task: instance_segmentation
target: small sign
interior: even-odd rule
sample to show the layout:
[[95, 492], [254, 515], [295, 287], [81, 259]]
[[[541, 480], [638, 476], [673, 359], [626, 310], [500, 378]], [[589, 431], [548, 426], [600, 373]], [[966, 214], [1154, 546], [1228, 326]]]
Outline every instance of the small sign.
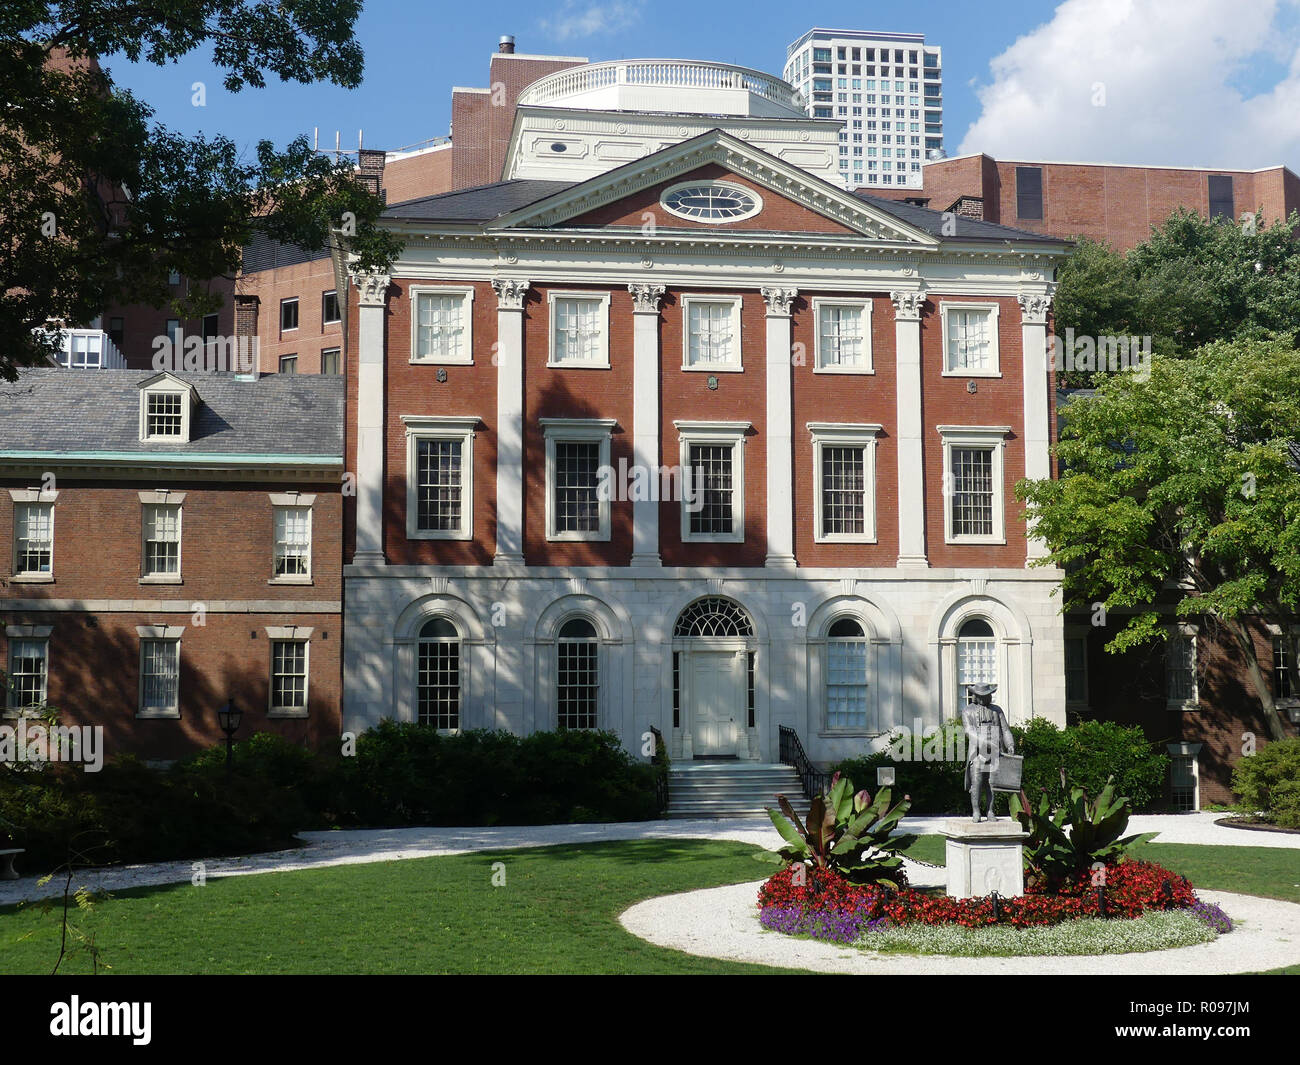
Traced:
[[894, 786], [896, 778], [896, 770], [892, 767], [881, 767], [877, 769], [877, 787]]

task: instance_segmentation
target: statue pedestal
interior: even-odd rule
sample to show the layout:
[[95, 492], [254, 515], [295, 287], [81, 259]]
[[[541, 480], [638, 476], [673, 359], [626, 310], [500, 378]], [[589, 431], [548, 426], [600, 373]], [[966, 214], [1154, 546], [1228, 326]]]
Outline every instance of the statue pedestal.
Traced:
[[1023, 843], [1029, 835], [1016, 821], [1010, 819], [976, 822], [968, 819], [945, 821], [939, 829], [946, 837], [947, 895], [956, 898], [984, 897], [995, 891], [1004, 899], [1024, 895], [1023, 863]]

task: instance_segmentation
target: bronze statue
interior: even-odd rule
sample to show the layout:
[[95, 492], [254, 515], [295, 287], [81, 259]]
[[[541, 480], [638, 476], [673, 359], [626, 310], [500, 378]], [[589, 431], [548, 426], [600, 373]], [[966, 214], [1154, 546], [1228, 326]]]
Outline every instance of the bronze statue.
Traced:
[[[962, 719], [969, 746], [965, 770], [965, 786], [970, 795], [973, 821], [996, 820], [994, 809], [995, 796], [991, 778], [1001, 755], [1014, 753], [1014, 741], [1004, 711], [991, 701], [997, 685], [983, 683], [970, 685], [968, 701], [962, 711]], [[986, 788], [988, 793], [987, 810], [981, 817], [981, 794]]]

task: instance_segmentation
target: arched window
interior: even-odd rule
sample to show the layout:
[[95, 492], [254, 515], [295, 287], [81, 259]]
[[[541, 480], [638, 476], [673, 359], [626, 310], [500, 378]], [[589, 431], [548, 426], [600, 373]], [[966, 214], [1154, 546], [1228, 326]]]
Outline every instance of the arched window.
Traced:
[[868, 722], [868, 644], [863, 627], [859, 621], [850, 617], [840, 617], [833, 622], [827, 631], [826, 689], [827, 729], [866, 729]]
[[706, 597], [693, 603], [682, 612], [676, 623], [673, 637], [752, 637], [754, 633], [752, 621], [744, 609], [731, 600], [721, 597]]
[[432, 618], [421, 628], [418, 641], [417, 680], [417, 722], [446, 731], [454, 731], [460, 729], [461, 691], [461, 644], [460, 635], [455, 626], [445, 618]]
[[978, 683], [999, 684], [997, 656], [997, 642], [994, 630], [986, 619], [977, 617], [964, 621], [958, 633], [957, 649], [958, 711], [968, 700], [968, 686]]
[[575, 729], [595, 729], [598, 723], [599, 666], [598, 654], [599, 648], [596, 628], [588, 618], [577, 617], [569, 620], [560, 629], [557, 642], [557, 723], [560, 728]]

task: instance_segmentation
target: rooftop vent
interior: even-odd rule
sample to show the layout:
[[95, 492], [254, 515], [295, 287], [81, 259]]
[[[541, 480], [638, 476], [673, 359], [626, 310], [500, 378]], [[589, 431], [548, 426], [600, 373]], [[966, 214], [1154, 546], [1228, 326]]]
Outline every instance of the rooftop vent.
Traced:
[[515, 53], [515, 37], [511, 35], [504, 35], [499, 38], [498, 49], [499, 53], [510, 54]]

